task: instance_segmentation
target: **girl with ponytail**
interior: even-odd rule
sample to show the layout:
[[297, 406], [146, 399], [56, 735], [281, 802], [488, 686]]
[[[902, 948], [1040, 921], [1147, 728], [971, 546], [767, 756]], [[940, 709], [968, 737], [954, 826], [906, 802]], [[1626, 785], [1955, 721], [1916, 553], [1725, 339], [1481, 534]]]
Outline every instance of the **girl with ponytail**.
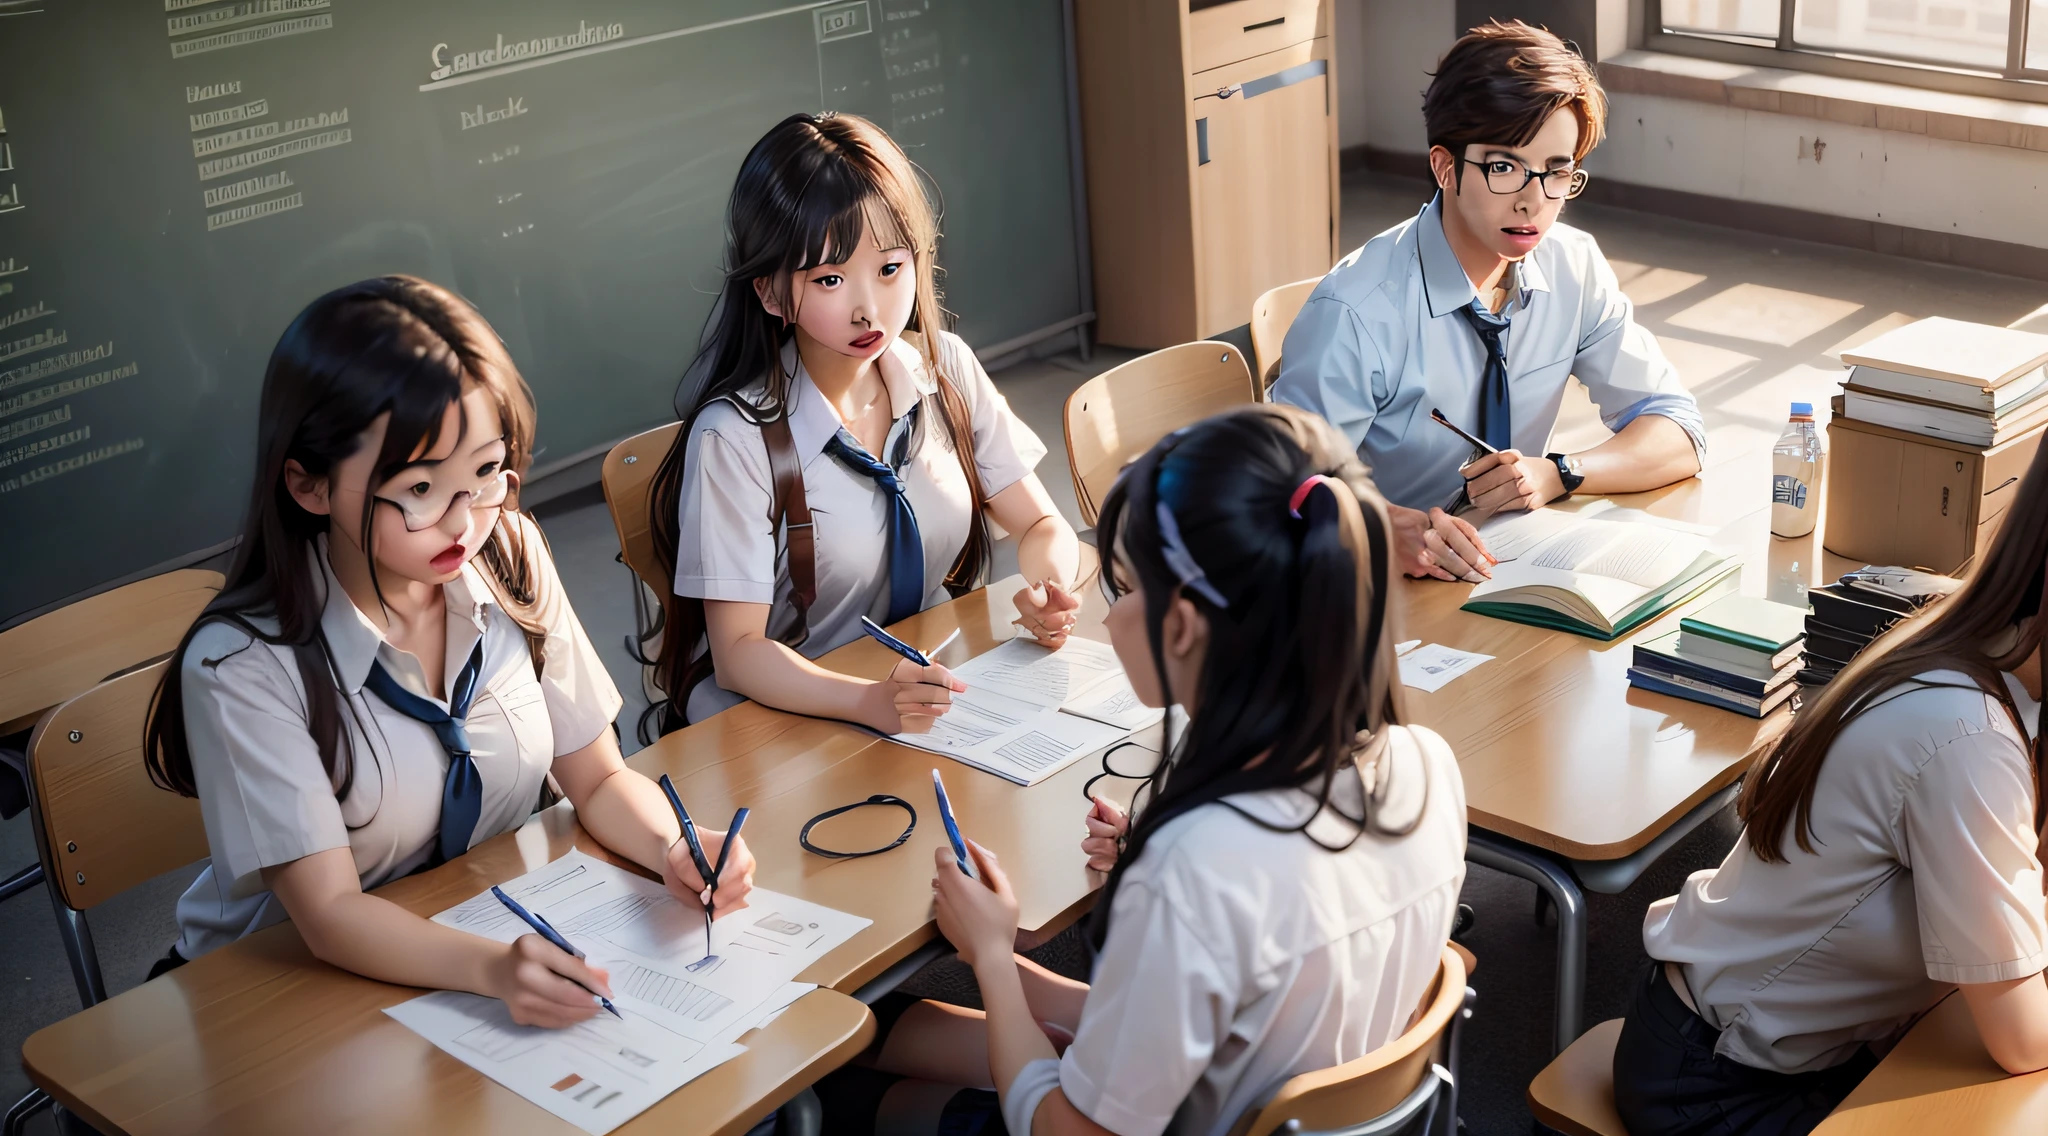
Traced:
[[[1408, 1023], [1437, 970], [1464, 874], [1465, 800], [1456, 760], [1434, 732], [1403, 724], [1387, 592], [1396, 569], [1385, 504], [1342, 435], [1310, 413], [1269, 403], [1223, 414], [1167, 437], [1126, 470], [1106, 499], [1097, 530], [1113, 602], [1105, 626], [1141, 700], [1184, 708], [1190, 723], [1147, 781], [1118, 851], [1100, 836], [1087, 842], [1092, 865], [1110, 869], [1088, 932], [1098, 952], [1090, 986], [1057, 977], [1013, 955], [1018, 904], [995, 856], [973, 844], [979, 881], [939, 854], [934, 884], [939, 927], [974, 969], [987, 1013], [925, 1002], [877, 1006], [888, 1028], [861, 1071], [826, 1082], [828, 1114], [882, 1116], [903, 1132], [998, 1107], [1010, 1133], [1220, 1133], [1288, 1077], [1353, 1060], [1394, 1038]], [[1122, 815], [1098, 802], [1090, 817], [1101, 830], [1120, 827]]]

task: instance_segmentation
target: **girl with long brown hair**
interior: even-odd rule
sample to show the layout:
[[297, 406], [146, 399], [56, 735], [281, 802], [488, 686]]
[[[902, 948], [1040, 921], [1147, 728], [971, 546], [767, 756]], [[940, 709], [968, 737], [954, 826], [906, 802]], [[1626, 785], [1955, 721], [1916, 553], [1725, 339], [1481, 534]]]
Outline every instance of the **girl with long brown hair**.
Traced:
[[1805, 1133], [1827, 1115], [1922, 1012], [1959, 987], [1993, 1058], [2014, 1074], [2048, 1067], [2048, 925], [2039, 850], [2045, 804], [2039, 732], [2044, 580], [2048, 580], [2048, 450], [2041, 451], [2022, 482], [1997, 536], [1956, 593], [1893, 627], [1802, 710], [1785, 736], [1754, 763], [1737, 804], [1746, 831], [1719, 868], [1692, 875], [1677, 895], [1651, 905], [1643, 934], [1653, 964], [1626, 1019], [1614, 1067], [1616, 1102], [1632, 1133]]
[[1046, 447], [1010, 410], [965, 342], [945, 329], [935, 287], [937, 221], [914, 166], [884, 131], [856, 116], [796, 114], [776, 125], [747, 154], [729, 201], [725, 283], [677, 401], [684, 423], [650, 493], [650, 525], [661, 551], [675, 555], [656, 670], [664, 731], [749, 699], [794, 712], [850, 720], [887, 733], [928, 729], [962, 685], [943, 667], [900, 662], [887, 680], [871, 682], [825, 670], [811, 660], [862, 635], [860, 617], [888, 624], [978, 585], [990, 565], [991, 523], [1018, 537], [1017, 560], [1030, 585], [1015, 596], [1022, 626], [1048, 647], [1062, 644], [1079, 602], [1066, 591], [1078, 571], [1078, 540], [1032, 471]]
[[[263, 378], [253, 494], [227, 586], [177, 648], [150, 712], [145, 748], [151, 776], [168, 789], [199, 798], [212, 858], [177, 906], [180, 937], [163, 970], [289, 917], [316, 958], [391, 983], [468, 991], [501, 998], [519, 1023], [562, 1027], [591, 1016], [606, 976], [533, 934], [503, 944], [424, 919], [372, 893], [377, 885], [460, 856], [472, 845], [519, 827], [537, 809], [550, 779], [575, 806], [580, 824], [609, 847], [658, 874], [686, 905], [708, 898], [666, 799], [653, 783], [624, 766], [612, 724], [622, 701], [572, 609], [538, 527], [516, 509], [534, 432], [533, 398], [497, 335], [472, 307], [449, 291], [413, 277], [380, 277], [338, 289], [311, 302], [281, 336]], [[739, 840], [712, 902], [720, 913], [745, 905], [754, 860]]]

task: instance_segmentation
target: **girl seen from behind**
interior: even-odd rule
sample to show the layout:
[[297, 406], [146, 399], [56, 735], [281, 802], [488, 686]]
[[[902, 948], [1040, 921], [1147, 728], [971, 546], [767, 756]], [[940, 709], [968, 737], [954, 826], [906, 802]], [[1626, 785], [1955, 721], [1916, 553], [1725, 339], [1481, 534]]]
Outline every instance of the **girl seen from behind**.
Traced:
[[841, 675], [811, 661], [861, 635], [860, 617], [887, 625], [974, 587], [988, 571], [993, 525], [1017, 537], [1019, 567], [1030, 584], [1015, 596], [1022, 626], [1046, 647], [1060, 646], [1074, 619], [1078, 544], [1032, 469], [1047, 450], [1010, 410], [965, 342], [944, 329], [935, 289], [936, 219], [914, 167], [886, 133], [856, 116], [798, 114], [776, 125], [747, 155], [730, 198], [725, 283], [678, 402], [684, 423], [650, 493], [650, 526], [660, 549], [676, 557], [655, 681], [668, 696], [664, 731], [749, 699], [785, 710], [852, 721], [888, 733], [928, 729], [963, 686], [943, 667], [902, 662], [880, 683]]
[[[1091, 813], [1090, 866], [1110, 872], [1088, 932], [1097, 951], [1091, 986], [1056, 976], [1013, 954], [1018, 904], [995, 856], [973, 845], [981, 881], [963, 874], [942, 847], [934, 883], [939, 927], [974, 970], [987, 1013], [893, 996], [876, 1007], [883, 1030], [862, 1064], [820, 1086], [842, 1132], [982, 1131], [998, 1108], [1010, 1133], [1219, 1134], [1289, 1077], [1361, 1057], [1406, 1029], [1438, 970], [1464, 874], [1465, 795], [1451, 751], [1431, 730], [1403, 725], [1387, 594], [1395, 568], [1385, 507], [1348, 444], [1320, 418], [1290, 407], [1262, 405], [1218, 416], [1167, 437], [1127, 469], [1106, 499], [1097, 531], [1112, 563], [1107, 631], [1139, 697], [1150, 706], [1181, 705], [1189, 725], [1143, 787], [1132, 818], [1098, 800]], [[1052, 1035], [1073, 1040], [1057, 1055]]]
[[1719, 868], [1694, 874], [1676, 895], [1651, 905], [1643, 929], [1651, 964], [1628, 1014], [1614, 1061], [1615, 1103], [1635, 1134], [1806, 1133], [1824, 1119], [1920, 1015], [1958, 987], [1994, 1060], [2014, 1074], [2048, 1067], [2048, 929], [2039, 852], [2044, 804], [2039, 731], [2044, 578], [2048, 578], [2048, 451], [2041, 452], [2019, 487], [2004, 524], [1958, 591], [1885, 633], [1802, 710], [1783, 739], [1752, 767], [1737, 806], [1746, 830]]

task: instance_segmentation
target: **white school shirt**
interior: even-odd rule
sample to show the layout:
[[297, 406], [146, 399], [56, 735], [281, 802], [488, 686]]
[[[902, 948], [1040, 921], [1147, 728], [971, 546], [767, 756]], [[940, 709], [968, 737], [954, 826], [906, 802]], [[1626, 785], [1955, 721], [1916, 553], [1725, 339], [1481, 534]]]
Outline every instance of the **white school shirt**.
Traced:
[[[1316, 412], [1344, 431], [1388, 501], [1414, 510], [1448, 505], [1464, 485], [1457, 471], [1471, 456], [1470, 446], [1429, 417], [1433, 407], [1476, 434], [1487, 355], [1478, 336], [1458, 309], [1471, 305], [1477, 293], [1444, 235], [1440, 194], [1413, 217], [1378, 235], [1339, 262], [1320, 282], [1287, 332], [1272, 398]], [[1560, 222], [1509, 273], [1509, 330], [1503, 333], [1514, 447], [1529, 455], [1546, 453], [1567, 382], [1575, 376], [1586, 388], [1608, 429], [1618, 431], [1645, 413], [1668, 417], [1686, 431], [1704, 465], [1705, 426], [1697, 404], [1651, 334], [1633, 319], [1633, 307], [1592, 235]]]
[[[1220, 803], [1202, 806], [1163, 825], [1127, 870], [1114, 897], [1108, 937], [1095, 965], [1075, 1039], [1058, 1063], [1058, 1081], [1067, 1099], [1094, 1122], [1122, 1136], [1224, 1136], [1243, 1113], [1295, 1075], [1353, 1061], [1396, 1037], [1410, 1024], [1438, 969], [1465, 875], [1466, 811], [1461, 773], [1448, 745], [1431, 730], [1413, 726], [1391, 728], [1383, 825], [1397, 827], [1421, 814], [1415, 829], [1403, 838], [1362, 835], [1345, 852], [1328, 852], [1304, 834], [1272, 832]], [[1315, 805], [1300, 789], [1233, 795], [1228, 802], [1274, 824], [1299, 824]], [[1351, 816], [1361, 815], [1363, 774], [1337, 778], [1331, 800]], [[1341, 846], [1356, 830], [1326, 809], [1308, 830], [1326, 845]]]
[[[194, 635], [181, 663], [186, 733], [212, 859], [178, 902], [179, 953], [189, 960], [287, 918], [284, 908], [262, 884], [262, 870], [336, 847], [351, 850], [365, 892], [425, 865], [438, 841], [441, 799], [450, 757], [430, 727], [391, 708], [363, 687], [374, 661], [381, 664], [401, 686], [446, 710], [447, 700], [432, 697], [416, 656], [393, 648], [336, 582], [322, 537], [308, 569], [326, 589], [321, 625], [345, 699], [340, 714], [354, 752], [354, 784], [339, 800], [308, 727], [300, 670], [290, 648], [265, 643], [230, 623], [209, 622]], [[522, 527], [536, 593], [536, 616], [547, 630], [544, 671], [536, 677], [525, 633], [496, 599], [474, 560], [443, 588], [447, 607], [444, 689], [448, 691], [480, 638], [484, 649], [479, 686], [465, 724], [484, 792], [471, 846], [518, 827], [532, 814], [553, 760], [592, 743], [617, 715], [623, 701], [577, 619], [538, 528], [530, 519], [507, 511], [505, 519]], [[251, 620], [274, 634], [276, 621]]]
[[[1763, 863], [1742, 839], [1718, 868], [1692, 874], [1677, 894], [1650, 905], [1643, 940], [1651, 958], [1680, 964], [1702, 1017], [1721, 1031], [1716, 1053], [1752, 1067], [1790, 1074], [1840, 1065], [1866, 1043], [1893, 1039], [1958, 984], [2012, 980], [2048, 969], [2048, 927], [2034, 821], [2036, 798], [2029, 743], [2002, 705], [1960, 672], [1937, 670], [1914, 682], [1960, 684], [1963, 688], [1904, 684], [1874, 697], [1870, 707], [1839, 733], [1821, 768], [1812, 803], [1813, 854], [1802, 851], [1789, 831], [1782, 844], [1786, 863]], [[2025, 723], [2038, 729], [2039, 708], [2011, 676], [2005, 676]]]
[[[777, 639], [794, 621], [785, 543], [770, 521], [773, 481], [761, 432], [728, 401], [717, 401], [700, 412], [686, 448], [675, 593], [685, 597], [772, 605], [767, 630]], [[791, 343], [783, 351], [791, 402], [789, 425], [813, 519], [817, 598], [808, 613], [809, 636], [798, 652], [813, 659], [861, 636], [860, 616], [885, 622], [889, 606], [888, 492], [825, 451], [826, 443], [843, 427], [837, 412], [815, 387]], [[943, 582], [969, 536], [973, 502], [965, 474], [949, 443], [931, 377], [918, 350], [899, 338], [877, 360], [894, 419], [881, 458], [887, 460], [918, 404], [922, 438], [900, 473], [918, 523], [924, 554], [925, 608], [949, 599]], [[1047, 450], [1043, 443], [1010, 409], [969, 347], [956, 335], [941, 332], [935, 349], [941, 367], [970, 409], [977, 469], [990, 499], [1029, 475]], [[687, 699], [688, 718], [695, 722], [745, 700], [713, 681], [700, 682]], [[742, 393], [757, 406], [765, 397], [765, 383]]]

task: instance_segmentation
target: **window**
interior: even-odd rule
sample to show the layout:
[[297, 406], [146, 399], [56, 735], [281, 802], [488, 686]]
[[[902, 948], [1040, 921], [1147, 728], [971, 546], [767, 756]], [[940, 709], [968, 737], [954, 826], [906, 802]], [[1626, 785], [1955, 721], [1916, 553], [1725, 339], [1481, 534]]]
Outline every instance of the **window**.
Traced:
[[[1973, 90], [1985, 79], [2048, 83], [2048, 0], [1650, 0], [1654, 43], [1657, 47], [1761, 63], [1757, 50], [1784, 53], [1770, 62], [1780, 66], [1802, 66], [1860, 77], [1893, 78], [1921, 85]], [[1880, 75], [1872, 68], [1888, 69], [1894, 74]]]

